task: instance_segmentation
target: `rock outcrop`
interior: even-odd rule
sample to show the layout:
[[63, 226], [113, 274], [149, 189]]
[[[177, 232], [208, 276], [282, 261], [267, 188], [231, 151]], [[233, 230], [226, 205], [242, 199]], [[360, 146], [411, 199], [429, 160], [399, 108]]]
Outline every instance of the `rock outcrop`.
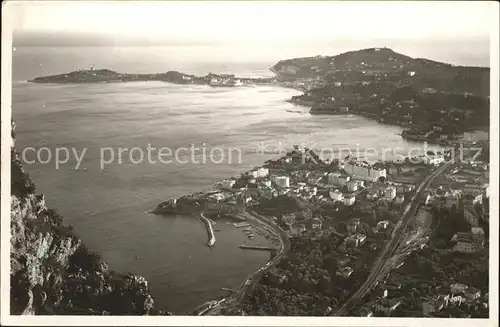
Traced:
[[[36, 194], [34, 184], [24, 170], [13, 145], [11, 152], [12, 156], [11, 167], [11, 271], [11, 314], [58, 315], [70, 314], [75, 315], [138, 315], [169, 314], [156, 309], [146, 281], [143, 277], [129, 274], [124, 275], [110, 271], [106, 263], [95, 253], [89, 251], [70, 226], [64, 225], [61, 216], [46, 206], [43, 194]], [[13, 123], [13, 137], [15, 127]]]

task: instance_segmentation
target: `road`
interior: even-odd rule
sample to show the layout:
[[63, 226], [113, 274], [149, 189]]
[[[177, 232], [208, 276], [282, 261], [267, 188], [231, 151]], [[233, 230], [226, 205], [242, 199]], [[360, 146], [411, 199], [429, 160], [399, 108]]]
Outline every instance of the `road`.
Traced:
[[391, 258], [401, 242], [404, 235], [404, 232], [412, 218], [416, 213], [422, 193], [433, 180], [447, 169], [451, 164], [447, 163], [438, 168], [429, 175], [418, 187], [415, 195], [407, 206], [399, 223], [395, 228], [392, 239], [386, 246], [375, 262], [375, 263], [369, 275], [366, 280], [361, 286], [349, 299], [341, 308], [334, 313], [335, 316], [342, 316], [348, 314], [351, 310], [376, 284], [380, 278], [390, 271]]

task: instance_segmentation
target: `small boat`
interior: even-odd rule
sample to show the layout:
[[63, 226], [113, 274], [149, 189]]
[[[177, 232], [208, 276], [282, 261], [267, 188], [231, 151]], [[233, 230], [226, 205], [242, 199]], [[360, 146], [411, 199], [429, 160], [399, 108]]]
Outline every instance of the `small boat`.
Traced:
[[288, 110], [286, 109], [285, 111], [293, 113], [302, 113], [302, 111], [298, 110]]

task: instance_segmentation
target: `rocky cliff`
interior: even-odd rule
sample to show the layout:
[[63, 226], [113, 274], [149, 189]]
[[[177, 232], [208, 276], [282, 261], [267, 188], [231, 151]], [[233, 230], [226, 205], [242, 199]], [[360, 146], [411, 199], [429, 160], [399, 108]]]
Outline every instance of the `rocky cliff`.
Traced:
[[95, 253], [89, 251], [70, 226], [64, 225], [61, 216], [46, 206], [44, 195], [35, 193], [35, 186], [23, 168], [18, 155], [13, 147], [11, 151], [12, 156], [11, 171], [11, 314], [33, 314], [42, 315], [53, 314], [62, 315], [66, 314], [75, 315], [136, 315], [169, 314], [155, 308], [154, 302], [148, 289], [147, 282], [143, 277], [129, 274], [124, 275], [110, 271], [106, 263]]

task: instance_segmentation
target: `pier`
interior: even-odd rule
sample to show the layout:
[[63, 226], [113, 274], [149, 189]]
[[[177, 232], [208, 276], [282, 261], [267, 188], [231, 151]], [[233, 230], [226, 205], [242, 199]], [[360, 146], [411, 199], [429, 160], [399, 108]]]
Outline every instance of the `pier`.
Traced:
[[275, 247], [265, 246], [247, 245], [240, 245], [239, 248], [244, 249], [254, 250], [271, 251], [276, 251], [279, 249]]
[[211, 247], [215, 244], [216, 240], [215, 238], [212, 224], [208, 218], [207, 219], [203, 213], [200, 214], [200, 219], [205, 223], [207, 230], [207, 231], [209, 238], [207, 246]]
[[237, 228], [240, 228], [249, 226], [251, 225], [247, 222], [242, 222], [238, 223], [233, 223], [233, 226]]

